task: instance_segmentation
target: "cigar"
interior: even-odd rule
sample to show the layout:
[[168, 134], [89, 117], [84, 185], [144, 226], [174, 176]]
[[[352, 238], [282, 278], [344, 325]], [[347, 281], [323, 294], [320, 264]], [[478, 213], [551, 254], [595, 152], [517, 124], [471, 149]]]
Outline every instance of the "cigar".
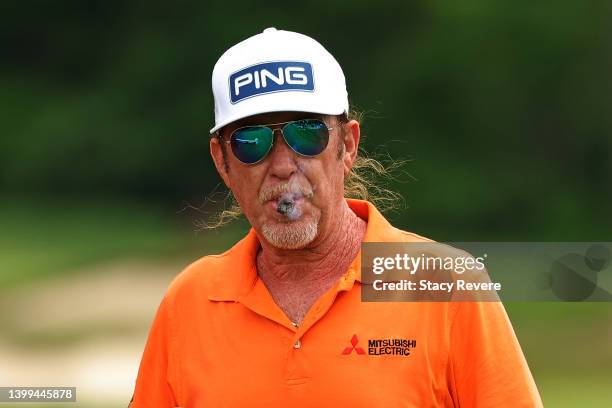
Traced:
[[290, 199], [285, 198], [281, 200], [280, 200], [277, 206], [277, 212], [286, 216], [289, 216], [292, 212], [294, 208], [294, 201]]

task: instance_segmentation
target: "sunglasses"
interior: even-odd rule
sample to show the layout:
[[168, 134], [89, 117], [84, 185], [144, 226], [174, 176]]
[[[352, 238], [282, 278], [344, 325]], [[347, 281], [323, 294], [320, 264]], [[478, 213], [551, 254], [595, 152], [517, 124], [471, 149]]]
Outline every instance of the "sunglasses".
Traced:
[[297, 154], [308, 157], [314, 157], [323, 152], [327, 146], [329, 139], [329, 132], [333, 129], [320, 119], [303, 119], [273, 124], [239, 127], [233, 131], [229, 139], [224, 142], [231, 145], [232, 150], [237, 159], [246, 164], [255, 164], [263, 160], [271, 150], [274, 143], [274, 137], [276, 130], [280, 130], [284, 140], [291, 149]]

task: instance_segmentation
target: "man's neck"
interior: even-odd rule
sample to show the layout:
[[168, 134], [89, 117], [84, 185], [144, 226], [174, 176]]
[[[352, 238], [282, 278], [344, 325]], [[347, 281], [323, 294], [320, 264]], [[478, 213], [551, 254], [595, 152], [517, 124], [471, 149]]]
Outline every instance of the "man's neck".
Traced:
[[345, 202], [339, 209], [337, 216], [332, 217], [334, 221], [327, 227], [327, 231], [322, 231], [323, 235], [318, 237], [315, 244], [304, 249], [290, 250], [279, 249], [263, 242], [257, 257], [258, 266], [262, 266], [266, 274], [272, 274], [276, 279], [289, 282], [304, 283], [323, 278], [331, 273], [342, 264], [350, 265], [357, 254], [366, 229], [367, 223], [356, 215]]
[[273, 247], [262, 241], [262, 247], [257, 256], [257, 265], [258, 273], [276, 302], [292, 321], [299, 323], [315, 301], [337, 281], [346, 271], [359, 252], [360, 246], [368, 223], [356, 216], [344, 201], [338, 212], [338, 216], [332, 217], [333, 222], [326, 228], [325, 234], [319, 237], [313, 246], [298, 250], [283, 250]]

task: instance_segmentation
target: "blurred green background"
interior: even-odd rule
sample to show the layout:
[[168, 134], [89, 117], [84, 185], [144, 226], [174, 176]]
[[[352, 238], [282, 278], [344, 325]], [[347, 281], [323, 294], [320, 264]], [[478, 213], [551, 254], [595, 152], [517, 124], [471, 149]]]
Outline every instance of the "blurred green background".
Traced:
[[[208, 152], [208, 130], [214, 122], [210, 78], [214, 62], [227, 47], [270, 26], [300, 32], [317, 38], [343, 65], [352, 104], [364, 111], [365, 150], [411, 160], [404, 170], [410, 175], [390, 185], [405, 197], [405, 207], [387, 215], [396, 226], [442, 241], [611, 241], [612, 219], [612, 1], [495, 1], [477, 0], [289, 2], [204, 1], [3, 1], [0, 16], [3, 29], [0, 79], [0, 308], [0, 385], [50, 385], [44, 381], [69, 381], [84, 391], [79, 406], [123, 406], [128, 401], [151, 318], [169, 280], [198, 256], [224, 250], [243, 235], [249, 226], [241, 221], [217, 231], [198, 232], [197, 223], [223, 204], [204, 199], [224, 196]], [[612, 406], [612, 304], [524, 303], [506, 305], [547, 407]]]

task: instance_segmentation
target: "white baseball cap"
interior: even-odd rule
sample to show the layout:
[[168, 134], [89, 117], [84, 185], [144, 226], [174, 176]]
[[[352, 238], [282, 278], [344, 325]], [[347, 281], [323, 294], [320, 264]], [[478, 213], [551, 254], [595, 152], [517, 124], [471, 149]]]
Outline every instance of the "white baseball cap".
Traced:
[[344, 74], [336, 59], [320, 44], [310, 37], [293, 32], [267, 28], [262, 33], [252, 36], [228, 49], [219, 59], [215, 65], [212, 76], [212, 85], [215, 109], [215, 126], [210, 130], [211, 134], [227, 124], [246, 117], [263, 113], [285, 111], [308, 112], [320, 114], [336, 115], [348, 112], [348, 98]]

